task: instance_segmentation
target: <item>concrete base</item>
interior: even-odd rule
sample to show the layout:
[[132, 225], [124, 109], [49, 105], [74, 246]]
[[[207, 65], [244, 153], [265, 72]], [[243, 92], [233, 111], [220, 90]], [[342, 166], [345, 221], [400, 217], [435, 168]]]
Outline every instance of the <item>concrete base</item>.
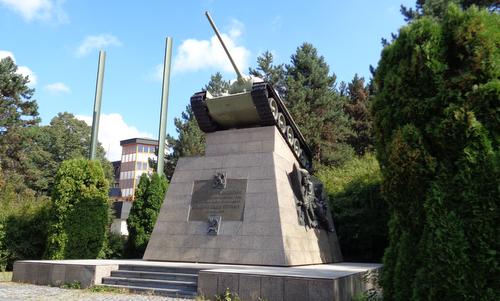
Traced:
[[[295, 197], [289, 175], [297, 161], [284, 139], [274, 126], [221, 131], [206, 134], [206, 152], [204, 157], [185, 157], [179, 159], [163, 204], [143, 259], [155, 261], [173, 261], [284, 266], [340, 262], [342, 259], [336, 233], [318, 229], [312, 229], [299, 224]], [[218, 235], [207, 235], [208, 217], [203, 221], [189, 220], [195, 181], [210, 180], [219, 172], [226, 173], [228, 181], [241, 180], [246, 182], [244, 208], [242, 220], [227, 220], [223, 217]]]
[[102, 283], [102, 277], [107, 277], [112, 270], [117, 270], [120, 265], [138, 265], [142, 266], [199, 269], [198, 280], [198, 294], [212, 300], [214, 295], [223, 293], [227, 287], [246, 301], [261, 300], [274, 301], [291, 301], [295, 300], [306, 301], [343, 301], [351, 300], [353, 296], [374, 287], [373, 280], [381, 268], [381, 264], [343, 263], [299, 266], [293, 267], [274, 267], [239, 265], [209, 264], [169, 262], [159, 262], [136, 260], [62, 260], [60, 261], [17, 261], [14, 265], [13, 281], [47, 285], [60, 285], [66, 283], [80, 282], [82, 288]]

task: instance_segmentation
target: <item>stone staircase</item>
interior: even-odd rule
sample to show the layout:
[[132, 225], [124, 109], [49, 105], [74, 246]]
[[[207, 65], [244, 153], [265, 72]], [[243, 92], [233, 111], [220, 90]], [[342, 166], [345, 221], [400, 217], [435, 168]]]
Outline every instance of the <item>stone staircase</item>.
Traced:
[[111, 272], [110, 277], [102, 277], [102, 285], [110, 287], [123, 288], [136, 293], [144, 293], [164, 296], [186, 298], [195, 298], [197, 294], [198, 276], [199, 269], [172, 267], [151, 266], [141, 265], [119, 265], [119, 269]]

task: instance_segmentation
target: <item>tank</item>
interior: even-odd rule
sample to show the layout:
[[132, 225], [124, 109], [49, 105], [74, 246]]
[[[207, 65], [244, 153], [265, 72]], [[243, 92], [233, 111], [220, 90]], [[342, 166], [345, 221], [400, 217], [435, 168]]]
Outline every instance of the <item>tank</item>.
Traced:
[[196, 93], [191, 97], [190, 101], [194, 115], [201, 130], [206, 133], [222, 130], [263, 126], [276, 126], [290, 148], [300, 165], [308, 171], [312, 171], [312, 156], [311, 151], [299, 129], [286, 107], [278, 92], [268, 83], [256, 78], [245, 77], [239, 72], [216, 27], [208, 12], [205, 12], [207, 17], [222, 45], [238, 76], [238, 80], [233, 83], [228, 91], [219, 95], [211, 95], [207, 90]]

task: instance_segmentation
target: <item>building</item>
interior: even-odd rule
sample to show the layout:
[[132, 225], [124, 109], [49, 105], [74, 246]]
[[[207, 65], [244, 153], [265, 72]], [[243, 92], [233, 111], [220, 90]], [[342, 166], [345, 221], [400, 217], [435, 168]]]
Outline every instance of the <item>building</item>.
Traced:
[[122, 200], [133, 201], [135, 192], [140, 176], [144, 173], [152, 174], [153, 170], [149, 166], [148, 159], [156, 160], [155, 151], [158, 145], [158, 141], [156, 140], [144, 138], [133, 138], [131, 139], [123, 140], [119, 143], [122, 147], [122, 153], [120, 171], [119, 184]]
[[149, 166], [148, 159], [156, 160], [155, 152], [159, 141], [146, 138], [134, 138], [120, 141], [122, 148], [122, 153], [121, 160], [112, 162], [114, 174], [114, 182], [111, 186], [109, 197], [113, 200], [114, 218], [111, 228], [112, 232], [124, 235], [128, 235], [126, 222], [135, 196], [135, 190], [138, 184], [140, 176], [145, 173], [150, 174], [154, 171]]

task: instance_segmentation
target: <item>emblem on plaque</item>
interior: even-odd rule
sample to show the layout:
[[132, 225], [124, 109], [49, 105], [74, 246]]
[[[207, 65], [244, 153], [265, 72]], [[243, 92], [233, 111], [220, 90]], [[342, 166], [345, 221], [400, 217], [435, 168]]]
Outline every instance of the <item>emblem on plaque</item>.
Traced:
[[216, 189], [225, 189], [227, 184], [227, 181], [226, 174], [221, 172], [217, 172], [214, 176], [213, 178], [212, 187]]
[[208, 225], [207, 234], [210, 235], [218, 235], [220, 227], [222, 217], [220, 216], [209, 216], [208, 221]]

